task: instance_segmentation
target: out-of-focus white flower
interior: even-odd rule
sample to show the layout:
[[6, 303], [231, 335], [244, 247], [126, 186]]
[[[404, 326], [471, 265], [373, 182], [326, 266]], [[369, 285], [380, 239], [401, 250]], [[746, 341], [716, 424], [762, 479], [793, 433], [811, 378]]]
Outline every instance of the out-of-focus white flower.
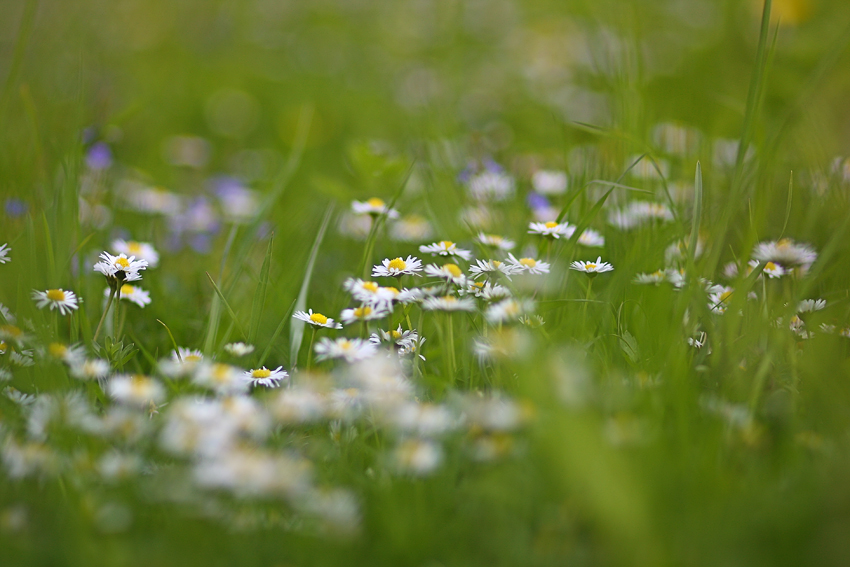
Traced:
[[148, 406], [151, 402], [158, 403], [165, 397], [165, 391], [161, 383], [154, 379], [143, 375], [134, 375], [130, 376], [115, 376], [108, 383], [106, 388], [109, 395], [118, 402], [139, 407], [143, 407]]
[[429, 253], [433, 255], [448, 256], [456, 256], [466, 261], [470, 260], [473, 254], [468, 250], [458, 248], [456, 243], [449, 241], [440, 241], [427, 245], [423, 245], [419, 246], [419, 251], [423, 253]]
[[535, 191], [543, 195], [559, 195], [565, 193], [568, 187], [568, 179], [566, 173], [561, 171], [539, 170], [532, 175], [532, 185]]
[[406, 260], [399, 257], [394, 259], [384, 259], [381, 265], [374, 265], [372, 273], [372, 277], [399, 277], [403, 275], [420, 275], [416, 272], [422, 271], [422, 265], [420, 260], [412, 256], [408, 256]]
[[399, 213], [395, 209], [391, 209], [382, 199], [376, 198], [371, 198], [364, 202], [358, 201], [352, 201], [352, 211], [357, 214], [367, 214], [376, 216], [386, 214], [388, 218], [395, 219], [399, 217]]
[[122, 239], [116, 239], [111, 244], [111, 248], [126, 257], [133, 257], [147, 261], [148, 267], [153, 268], [158, 266], [160, 257], [158, 253], [151, 243], [132, 241], [126, 241]]
[[301, 311], [296, 311], [292, 317], [310, 324], [316, 327], [320, 327], [336, 329], [342, 329], [342, 325], [327, 317], [320, 313], [315, 313], [309, 308], [309, 313]]

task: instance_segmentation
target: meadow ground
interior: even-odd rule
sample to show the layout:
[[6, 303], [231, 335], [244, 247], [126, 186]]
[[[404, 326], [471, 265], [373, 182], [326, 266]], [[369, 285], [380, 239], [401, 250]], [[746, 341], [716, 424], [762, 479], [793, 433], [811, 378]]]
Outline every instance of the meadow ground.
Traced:
[[850, 561], [850, 302], [850, 97], [850, 11], [843, 0], [710, 1], [322, 0], [315, 1], [11, 0], [0, 12], [0, 565], [378, 565], [844, 566]]

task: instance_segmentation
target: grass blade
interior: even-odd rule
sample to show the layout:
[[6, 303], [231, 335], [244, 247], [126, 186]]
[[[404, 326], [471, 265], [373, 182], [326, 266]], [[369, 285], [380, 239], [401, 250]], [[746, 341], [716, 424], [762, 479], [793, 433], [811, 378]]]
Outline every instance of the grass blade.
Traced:
[[260, 321], [265, 305], [265, 297], [268, 284], [274, 237], [273, 233], [269, 240], [266, 255], [261, 268], [259, 280], [252, 304], [251, 316], [249, 328], [248, 340], [249, 344], [254, 344], [259, 327]]
[[289, 309], [285, 313], [273, 334], [261, 356], [257, 364], [258, 367], [263, 366], [272, 348], [282, 331], [286, 323], [289, 319], [294, 309], [297, 299], [297, 297], [290, 305]]
[[698, 242], [701, 218], [703, 199], [703, 181], [700, 161], [698, 161], [696, 166], [694, 202], [691, 232], [688, 247], [689, 264], [693, 266], [695, 262], [695, 255]]
[[170, 329], [164, 322], [159, 319], [156, 319], [157, 322], [164, 326], [169, 336], [178, 359], [182, 363], [183, 361], [181, 357], [177, 343]]
[[[310, 254], [301, 288], [295, 304], [295, 309], [303, 311], [306, 307], [306, 301], [313, 272], [319, 249], [330, 221], [334, 207], [331, 203], [326, 212], [322, 224], [317, 234]], [[297, 355], [300, 350], [303, 338], [305, 322], [293, 319], [290, 328], [290, 365], [294, 366], [297, 361]]]
[[242, 336], [243, 340], [247, 340], [247, 336], [243, 329], [239, 323], [238, 318], [234, 311], [213, 279], [209, 272], [205, 272], [208, 278], [216, 293], [224, 305], [227, 309], [229, 314], [236, 325], [237, 328]]

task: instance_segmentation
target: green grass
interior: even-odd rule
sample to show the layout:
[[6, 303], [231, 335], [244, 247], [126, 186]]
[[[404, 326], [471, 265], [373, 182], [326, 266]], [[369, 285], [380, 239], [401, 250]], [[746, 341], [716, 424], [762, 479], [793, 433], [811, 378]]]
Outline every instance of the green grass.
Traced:
[[[32, 433], [34, 411], [0, 393], [0, 565], [380, 565], [843, 566], [850, 532], [850, 381], [849, 296], [850, 162], [836, 168], [834, 158], [849, 155], [850, 11], [841, 0], [752, 2], [713, 1], [357, 2], [44, 2], [22, 0], [4, 5], [0, 31], [0, 242], [10, 244], [12, 262], [0, 265], [0, 299], [27, 337], [6, 340], [1, 388], [56, 399], [76, 392], [98, 419], [119, 407], [94, 381], [83, 382], [48, 354], [51, 342], [76, 343], [111, 363], [112, 372], [154, 375], [166, 391], [165, 404], [133, 411], [147, 429], [137, 440], [86, 433], [57, 417], [42, 438]], [[190, 480], [194, 459], [169, 453], [158, 439], [186, 395], [213, 395], [186, 379], [168, 377], [158, 365], [178, 345], [244, 369], [283, 366], [299, 384], [352, 386], [346, 363], [310, 359], [310, 348], [323, 337], [358, 337], [389, 327], [415, 328], [427, 340], [406, 367], [418, 403], [437, 405], [467, 420], [436, 439], [443, 461], [426, 475], [399, 471], [395, 461], [403, 435], [373, 406], [351, 421], [326, 419], [301, 427], [274, 422], [264, 440], [247, 436], [223, 454], [244, 463], [255, 453], [308, 461], [313, 490], [257, 495], [200, 489]], [[517, 181], [512, 198], [488, 205], [491, 232], [515, 240], [517, 257], [533, 255], [552, 264], [551, 274], [501, 280], [517, 297], [533, 298], [544, 324], [488, 324], [480, 309], [447, 315], [400, 305], [382, 320], [313, 333], [291, 315], [308, 307], [335, 319], [355, 304], [341, 286], [387, 258], [418, 256], [425, 264], [450, 260], [419, 253], [417, 246], [449, 238], [481, 259], [506, 257], [474, 242], [479, 228], [460, 212], [474, 203], [459, 176], [470, 163], [493, 159]], [[153, 243], [162, 258], [139, 282], [153, 301], [143, 309], [125, 302], [92, 341], [104, 310], [106, 282], [91, 266], [117, 236]], [[128, 181], [165, 188], [189, 201], [205, 194], [218, 213], [207, 231], [175, 233], [168, 216], [128, 208], [122, 196]], [[762, 269], [725, 280], [723, 265], [748, 260], [756, 243], [782, 238], [809, 243], [819, 256], [807, 272], [766, 279]], [[570, 177], [567, 193], [549, 198], [553, 212], [581, 229], [553, 243], [529, 233], [531, 174], [537, 169], [562, 170]], [[392, 239], [392, 223], [380, 216], [356, 238], [346, 233], [351, 202], [373, 197], [430, 222], [434, 235], [413, 244]], [[218, 175], [236, 176], [259, 195], [255, 212], [241, 223], [227, 222], [209, 187]], [[621, 231], [607, 220], [612, 212], [640, 199], [669, 205], [672, 220]], [[476, 419], [469, 404], [493, 394], [516, 403], [521, 424], [501, 430]], [[69, 317], [36, 308], [31, 292], [55, 288], [72, 289], [83, 302]], [[62, 465], [16, 474], [10, 454], [25, 443], [42, 444]], [[142, 469], [117, 481], [106, 479], [98, 464], [115, 449], [140, 458]], [[331, 522], [317, 505], [340, 489], [354, 502], [356, 520]], [[634, 284], [636, 275], [679, 266], [689, 274], [683, 287]], [[112, 166], [95, 172], [85, 163], [93, 142], [81, 134], [88, 128], [112, 149]], [[799, 300], [826, 299], [826, 309], [802, 316], [809, 339], [788, 329]], [[700, 278], [734, 287], [723, 314], [713, 312]], [[569, 268], [570, 262], [600, 257], [615, 268], [592, 279]], [[670, 148], [654, 132], [663, 123], [682, 125], [685, 150]], [[279, 390], [255, 389], [255, 419], [274, 409]], [[718, 140], [744, 140], [722, 166], [714, 157]], [[606, 246], [594, 250], [578, 243], [584, 227], [603, 233]], [[192, 136], [194, 156], [175, 159], [174, 136]], [[474, 351], [483, 339], [510, 353], [481, 360]], [[374, 278], [383, 285], [413, 287], [434, 278]], [[253, 344], [254, 352], [236, 359], [223, 348], [236, 340]], [[35, 365], [18, 367], [11, 355], [31, 349]], [[664, 250], [681, 242], [681, 259], [668, 262]], [[703, 348], [688, 345], [704, 331]]]

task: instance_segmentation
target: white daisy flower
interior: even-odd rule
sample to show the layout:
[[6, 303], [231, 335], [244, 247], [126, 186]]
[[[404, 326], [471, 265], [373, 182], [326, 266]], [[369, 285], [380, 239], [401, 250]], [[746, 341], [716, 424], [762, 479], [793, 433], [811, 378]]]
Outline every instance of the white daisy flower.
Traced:
[[122, 239], [117, 239], [112, 242], [111, 246], [113, 250], [128, 257], [133, 256], [137, 258], [148, 262], [148, 267], [153, 268], [157, 267], [159, 260], [159, 254], [151, 243], [132, 241], [126, 241]]
[[60, 343], [51, 343], [48, 347], [48, 353], [54, 358], [62, 361], [70, 366], [79, 365], [85, 363], [86, 353], [86, 349], [81, 345], [67, 345]]
[[154, 404], [158, 403], [165, 398], [165, 389], [158, 380], [142, 375], [135, 375], [131, 376], [115, 376], [108, 383], [106, 389], [108, 394], [115, 400], [120, 403], [141, 407], [149, 406], [153, 402]]
[[300, 424], [314, 422], [324, 418], [326, 412], [327, 400], [325, 395], [310, 388], [298, 386], [282, 390], [271, 400], [269, 409], [272, 415], [280, 422], [286, 424]]
[[406, 260], [399, 257], [394, 259], [384, 259], [381, 265], [374, 265], [372, 273], [372, 277], [399, 277], [403, 275], [420, 275], [416, 272], [422, 271], [422, 264], [420, 260], [412, 256], [408, 256]]
[[[685, 240], [680, 240], [669, 245], [665, 250], [665, 261], [669, 264], [687, 257], [689, 242]], [[702, 254], [704, 250], [704, 240], [698, 237], [694, 257], [699, 258]]]
[[686, 278], [686, 274], [684, 269], [676, 269], [670, 268], [665, 270], [665, 274], [668, 282], [672, 284], [675, 288], [680, 288], [684, 287], [687, 282]]
[[489, 306], [485, 313], [485, 317], [490, 324], [497, 324], [518, 319], [521, 316], [534, 310], [534, 306], [533, 302], [525, 300], [518, 300], [509, 298]]
[[[772, 279], [780, 278], [786, 274], [786, 270], [780, 265], [771, 261], [764, 263], [762, 273]], [[748, 271], [748, 275], [753, 270], [757, 268], [760, 264], [759, 260], [751, 260], [747, 263], [751, 269]]]
[[[584, 230], [577, 240], [578, 244], [589, 247], [604, 247], [605, 243], [605, 238], [598, 232], [589, 228]], [[574, 229], [566, 235], [567, 238], [571, 238], [576, 227], [570, 227]]]
[[391, 311], [383, 307], [364, 305], [362, 307], [346, 309], [341, 312], [341, 320], [347, 324], [351, 324], [360, 321], [365, 321], [379, 319], [387, 317]]
[[658, 270], [652, 273], [640, 273], [635, 276], [633, 282], [637, 284], [655, 284], [657, 285], [667, 280], [667, 274], [662, 270]]
[[471, 177], [467, 183], [467, 188], [470, 196], [479, 201], [503, 201], [513, 197], [515, 190], [515, 182], [512, 177], [504, 173], [498, 172], [486, 171]]
[[396, 466], [400, 472], [421, 476], [429, 474], [439, 467], [443, 460], [443, 451], [440, 445], [434, 441], [415, 439], [410, 439], [400, 443], [394, 453], [394, 459]]
[[277, 387], [281, 381], [286, 380], [290, 375], [280, 366], [273, 370], [269, 370], [264, 366], [259, 369], [253, 369], [243, 373], [244, 379], [250, 384], [254, 386], [263, 386], [271, 388]]
[[441, 266], [438, 266], [434, 264], [430, 264], [425, 267], [425, 274], [429, 276], [439, 278], [459, 285], [463, 285], [466, 279], [462, 270], [455, 264], [447, 263]]
[[22, 350], [20, 351], [13, 351], [10, 355], [10, 362], [17, 366], [24, 367], [34, 366], [34, 359], [32, 350]]
[[420, 302], [427, 297], [442, 294], [445, 286], [439, 285], [425, 287], [405, 289], [400, 292], [397, 298], [398, 302], [406, 305]]
[[664, 222], [668, 222], [674, 219], [673, 215], [668, 206], [662, 203], [658, 203], [642, 201], [634, 201], [622, 209], [610, 212], [609, 219], [610, 224], [624, 230], [628, 230], [654, 220]]
[[568, 185], [567, 174], [561, 171], [539, 170], [532, 175], [532, 185], [535, 191], [543, 195], [559, 195], [566, 192]]
[[725, 286], [718, 286], [720, 285], [711, 287], [711, 292], [709, 295], [709, 308], [710, 310], [721, 314], [725, 312], [731, 299], [731, 297], [734, 292], [733, 288]]
[[520, 271], [535, 274], [542, 274], [549, 273], [550, 269], [550, 263], [544, 262], [528, 257], [517, 259], [511, 254], [509, 254], [508, 262]]
[[351, 363], [369, 358], [376, 353], [376, 349], [374, 345], [368, 342], [358, 338], [352, 339], [340, 338], [333, 340], [323, 337], [314, 348], [316, 355], [316, 360], [320, 361], [329, 359], [342, 358]]
[[234, 343], [229, 343], [224, 346], [224, 351], [232, 356], [237, 357], [241, 357], [247, 355], [251, 353], [255, 350], [255, 346], [240, 342]]
[[200, 386], [212, 389], [221, 394], [233, 394], [246, 392], [249, 387], [249, 382], [245, 380], [244, 372], [236, 367], [230, 365], [219, 363], [209, 363], [205, 362], [197, 365], [193, 374], [192, 382]]
[[806, 299], [801, 301], [800, 301], [797, 307], [797, 313], [809, 313], [825, 309], [827, 304], [825, 300], [821, 299]]
[[510, 276], [522, 272], [525, 268], [517, 265], [496, 260], [490, 260], [484, 261], [480, 260], [476, 260], [476, 265], [469, 268], [471, 274], [473, 279], [477, 279], [482, 276], [487, 276], [491, 274], [501, 274], [511, 280]]
[[[138, 306], [143, 308], [151, 303], [150, 294], [149, 292], [137, 286], [134, 286], [130, 284], [123, 284], [120, 289], [120, 299], [132, 302]], [[104, 291], [104, 296], [108, 297], [112, 291], [107, 287]]]
[[753, 258], [762, 262], [771, 261], [785, 265], [798, 266], [808, 266], [814, 263], [818, 256], [816, 251], [812, 247], [807, 244], [797, 243], [790, 239], [786, 238], [778, 241], [763, 242], [756, 245], [752, 254]]
[[575, 231], [575, 228], [570, 226], [569, 223], [559, 223], [552, 221], [548, 222], [530, 222], [529, 227], [528, 234], [536, 234], [557, 239], [559, 239], [563, 236], [568, 236], [568, 232], [571, 228]]
[[75, 378], [88, 381], [93, 380], [102, 380], [108, 376], [110, 369], [109, 363], [101, 359], [89, 359], [80, 364], [71, 365], [71, 373]]
[[397, 210], [389, 208], [387, 204], [382, 199], [376, 198], [371, 198], [363, 202], [354, 200], [352, 203], [352, 212], [359, 214], [368, 214], [376, 216], [386, 214], [391, 219], [395, 219], [399, 217], [399, 214]]
[[196, 364], [202, 361], [204, 358], [202, 351], [195, 349], [190, 349], [183, 347], [178, 347], [177, 351], [171, 351], [171, 360], [178, 363], [182, 361], [183, 364]]
[[476, 307], [474, 299], [470, 298], [458, 298], [454, 296], [444, 296], [440, 297], [429, 297], [422, 301], [422, 308], [425, 310], [448, 311], [474, 311]]
[[78, 308], [78, 300], [74, 292], [60, 289], [50, 289], [45, 291], [40, 291], [34, 290], [32, 293], [32, 299], [37, 302], [37, 307], [41, 309], [45, 307], [49, 306], [51, 311], [57, 308], [63, 316]]
[[501, 236], [497, 235], [488, 234], [480, 232], [477, 237], [478, 242], [483, 245], [493, 247], [497, 249], [507, 251], [512, 250], [515, 246], [515, 242]]
[[309, 313], [301, 311], [296, 311], [292, 317], [318, 327], [337, 329], [342, 329], [342, 325], [336, 322], [331, 318], [329, 318], [320, 313], [315, 313], [309, 308]]
[[601, 273], [612, 271], [614, 269], [608, 262], [602, 262], [601, 257], [597, 257], [596, 261], [575, 261], [570, 264], [570, 269], [583, 272], [589, 275], [594, 275]]
[[7, 243], [0, 246], [0, 264], [4, 264], [12, 260], [9, 255], [11, 249]]
[[461, 258], [466, 261], [470, 260], [473, 254], [468, 250], [457, 248], [456, 243], [449, 241], [441, 241], [428, 245], [421, 245], [419, 248], [420, 252], [425, 253], [429, 253], [433, 255], [448, 256], [456, 256]]
[[[641, 159], [630, 171], [630, 175], [642, 179], [661, 179], [659, 173], [654, 166], [651, 160], [647, 159]], [[669, 178], [669, 163], [661, 159], [655, 159], [661, 174], [665, 178]], [[641, 157], [638, 155], [631, 155], [626, 162], [626, 167], [630, 166]]]
[[478, 288], [479, 291], [476, 296], [488, 302], [510, 298], [512, 296], [510, 289], [497, 283], [486, 282], [482, 287]]
[[404, 242], [419, 242], [424, 241], [432, 237], [433, 231], [430, 223], [424, 218], [418, 215], [412, 214], [404, 217], [390, 226], [390, 235], [393, 240]]
[[148, 264], [147, 260], [136, 260], [134, 256], [127, 257], [124, 253], [114, 256], [106, 252], [100, 254], [101, 260], [94, 265], [94, 270], [103, 274], [110, 283], [128, 282], [141, 280], [142, 276], [139, 272], [147, 268]]
[[[417, 330], [405, 330], [399, 325], [396, 330], [385, 331], [379, 328], [378, 333], [372, 333], [369, 339], [370, 343], [379, 346], [385, 343], [392, 343], [396, 348], [396, 352], [401, 356], [405, 356], [418, 353], [422, 345], [426, 339], [419, 337]], [[420, 359], [425, 360], [425, 357], [419, 354]]]
[[689, 337], [687, 340], [687, 344], [695, 348], [700, 349], [706, 344], [707, 336], [705, 332], [701, 332], [697, 337]]

